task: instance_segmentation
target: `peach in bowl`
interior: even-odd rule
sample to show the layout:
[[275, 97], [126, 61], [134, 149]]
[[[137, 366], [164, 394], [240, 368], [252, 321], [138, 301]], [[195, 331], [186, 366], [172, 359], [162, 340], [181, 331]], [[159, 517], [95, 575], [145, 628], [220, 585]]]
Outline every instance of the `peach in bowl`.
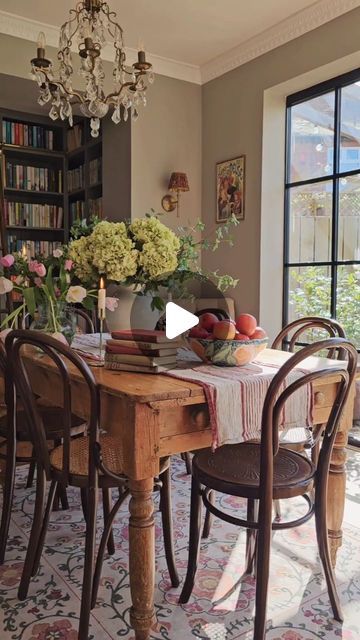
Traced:
[[249, 339], [246, 335], [244, 340], [238, 339], [224, 340], [213, 338], [212, 339], [188, 336], [187, 341], [192, 351], [202, 359], [206, 363], [224, 367], [239, 366], [246, 365], [256, 358], [259, 353], [266, 348], [268, 341], [267, 337], [255, 339]]

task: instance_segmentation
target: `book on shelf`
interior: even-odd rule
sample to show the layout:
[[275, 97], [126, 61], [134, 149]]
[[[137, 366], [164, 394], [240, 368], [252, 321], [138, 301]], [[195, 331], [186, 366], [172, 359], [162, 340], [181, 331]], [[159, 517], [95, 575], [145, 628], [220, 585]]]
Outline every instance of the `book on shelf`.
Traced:
[[181, 340], [172, 340], [166, 337], [165, 331], [138, 329], [140, 330], [133, 330], [129, 329], [131, 330], [113, 331], [111, 335], [113, 340], [129, 340], [142, 343], [165, 343], [178, 346], [182, 344]]
[[70, 218], [72, 221], [79, 218], [82, 219], [85, 217], [85, 202], [81, 200], [77, 200], [79, 201], [70, 202], [69, 207], [70, 214]]
[[172, 355], [168, 356], [161, 356], [157, 357], [135, 354], [122, 354], [114, 353], [110, 352], [108, 348], [106, 348], [106, 357], [109, 362], [121, 363], [125, 364], [144, 365], [149, 367], [171, 365], [176, 365], [176, 353]]
[[103, 180], [102, 179], [102, 159], [100, 158], [95, 158], [95, 159], [89, 161], [89, 182], [90, 186], [95, 185]]
[[146, 373], [155, 374], [164, 373], [170, 369], [175, 367], [177, 365], [161, 365], [151, 366], [132, 364], [128, 364], [117, 362], [110, 360], [108, 354], [105, 353], [105, 368], [111, 370], [126, 372], [131, 372]]
[[29, 166], [21, 164], [15, 164], [10, 161], [6, 161], [5, 180], [5, 188], [19, 189], [31, 191], [47, 191], [51, 192], [62, 193], [62, 169], [49, 169], [45, 167], [41, 167]]
[[61, 247], [62, 243], [58, 242], [38, 240], [34, 241], [27, 240], [25, 241], [20, 239], [15, 235], [8, 235], [8, 247], [10, 253], [22, 252], [24, 246], [26, 246], [27, 254], [29, 258], [33, 258], [36, 256], [41, 256], [45, 258], [51, 256], [54, 250]]
[[5, 119], [3, 119], [2, 128], [2, 135], [3, 143], [6, 144], [50, 150], [50, 151], [54, 150], [54, 132], [52, 130], [40, 125], [32, 125]]
[[68, 129], [67, 134], [67, 146], [68, 152], [72, 152], [83, 145], [83, 128], [82, 124], [75, 124], [72, 128]]
[[89, 199], [88, 203], [89, 209], [89, 216], [92, 217], [96, 217], [94, 216], [101, 218], [102, 216], [103, 208], [102, 201], [102, 197], [95, 199]]
[[68, 170], [67, 175], [68, 185], [68, 189], [69, 193], [84, 188], [84, 165], [81, 165], [73, 169]]
[[5, 217], [6, 225], [12, 227], [20, 226], [21, 227], [32, 227], [51, 228], [61, 229], [63, 225], [63, 208], [56, 205], [16, 202], [5, 200], [4, 205]]

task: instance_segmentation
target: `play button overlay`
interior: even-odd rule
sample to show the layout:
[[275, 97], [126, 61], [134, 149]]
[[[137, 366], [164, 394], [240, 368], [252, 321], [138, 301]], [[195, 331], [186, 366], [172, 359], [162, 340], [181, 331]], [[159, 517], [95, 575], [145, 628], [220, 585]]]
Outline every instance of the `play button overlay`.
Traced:
[[171, 340], [175, 338], [196, 326], [199, 322], [199, 317], [193, 314], [172, 302], [168, 302], [166, 305], [166, 337]]

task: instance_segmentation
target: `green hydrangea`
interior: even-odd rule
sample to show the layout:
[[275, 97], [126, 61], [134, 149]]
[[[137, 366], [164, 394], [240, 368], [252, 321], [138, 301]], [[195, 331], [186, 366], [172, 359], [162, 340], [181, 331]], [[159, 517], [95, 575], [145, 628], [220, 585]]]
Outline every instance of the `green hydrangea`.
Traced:
[[103, 221], [96, 225], [93, 231], [89, 236], [81, 238], [72, 242], [69, 248], [69, 256], [74, 261], [76, 273], [80, 280], [95, 279], [100, 274], [104, 275], [106, 279], [118, 282], [124, 282], [127, 278], [136, 274], [138, 267], [138, 251], [133, 240], [129, 237], [125, 223], [115, 223]]
[[153, 216], [134, 220], [130, 226], [130, 231], [133, 235], [134, 239], [139, 250], [139, 265], [148, 276], [153, 279], [160, 278], [167, 274], [174, 272], [178, 265], [178, 253], [180, 249], [180, 241], [173, 231], [160, 222], [157, 218]]

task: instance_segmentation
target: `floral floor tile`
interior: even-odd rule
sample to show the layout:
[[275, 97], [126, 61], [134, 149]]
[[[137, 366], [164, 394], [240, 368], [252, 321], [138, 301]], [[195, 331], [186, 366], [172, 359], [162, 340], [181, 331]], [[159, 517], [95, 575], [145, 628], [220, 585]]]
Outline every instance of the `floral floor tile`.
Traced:
[[[348, 465], [348, 483], [346, 517], [343, 545], [338, 555], [337, 578], [345, 619], [342, 625], [333, 620], [324, 580], [317, 555], [314, 526], [311, 521], [301, 528], [277, 533], [273, 540], [269, 591], [267, 640], [360, 640], [360, 530], [357, 525], [360, 508], [360, 454], [350, 451]], [[17, 474], [15, 503], [5, 564], [0, 567], [0, 640], [76, 640], [80, 602], [85, 528], [81, 510], [79, 492], [73, 488], [68, 491], [70, 510], [53, 512], [39, 574], [32, 579], [27, 599], [21, 602], [16, 597], [30, 528], [34, 501], [34, 489], [25, 489], [26, 469], [22, 467]], [[252, 640], [255, 581], [250, 577], [237, 584], [244, 567], [245, 533], [215, 519], [210, 538], [202, 543], [199, 567], [194, 591], [188, 604], [183, 606], [177, 604], [181, 588], [171, 589], [165, 561], [160, 518], [156, 513], [156, 589], [155, 596], [157, 624], [152, 633], [151, 640], [184, 640], [190, 638], [205, 640]], [[127, 509], [126, 503], [118, 515], [115, 527], [116, 553], [105, 560], [97, 605], [91, 616], [91, 640], [134, 640], [134, 635], [129, 625], [130, 595], [129, 591]], [[173, 489], [173, 513], [177, 566], [182, 580], [186, 571], [190, 480], [180, 459], [174, 458], [172, 467]], [[240, 512], [244, 507], [240, 500], [218, 495], [221, 506], [231, 512]], [[292, 515], [302, 507], [300, 502], [292, 501], [288, 505], [282, 504], [284, 518], [291, 511]], [[103, 521], [99, 509], [99, 531]]]

